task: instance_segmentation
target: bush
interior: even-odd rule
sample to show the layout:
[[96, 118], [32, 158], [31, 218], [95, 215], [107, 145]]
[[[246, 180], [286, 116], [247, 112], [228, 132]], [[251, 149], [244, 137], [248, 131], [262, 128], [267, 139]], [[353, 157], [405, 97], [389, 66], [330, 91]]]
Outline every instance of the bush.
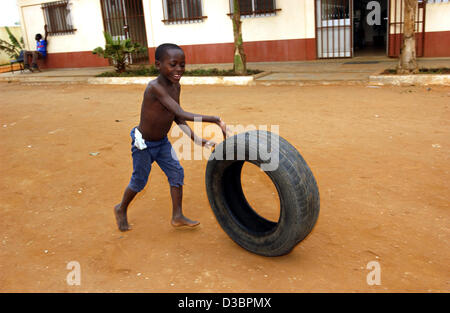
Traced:
[[[142, 66], [136, 69], [126, 70], [122, 72], [104, 72], [96, 76], [98, 77], [125, 77], [148, 76], [156, 76], [160, 74], [153, 64], [148, 67]], [[220, 70], [216, 68], [212, 68], [210, 69], [197, 69], [186, 71], [183, 76], [240, 76], [231, 69], [229, 70]], [[250, 75], [261, 73], [261, 70], [247, 70], [247, 74]]]
[[[419, 70], [419, 74], [450, 74], [450, 68], [442, 67], [444, 68], [420, 68]], [[387, 69], [381, 73], [384, 75], [395, 75], [397, 74], [397, 70], [395, 69]]]
[[4, 51], [10, 57], [13, 59], [17, 59], [19, 57], [20, 53], [24, 48], [24, 44], [23, 37], [21, 37], [19, 41], [7, 26], [5, 26], [6, 31], [7, 31], [10, 42], [0, 39], [0, 51]]
[[105, 42], [105, 48], [99, 47], [95, 48], [92, 53], [108, 59], [112, 60], [116, 68], [116, 73], [121, 73], [125, 71], [129, 62], [128, 61], [131, 53], [140, 53], [144, 52], [146, 48], [142, 47], [137, 43], [132, 43], [130, 39], [121, 40], [120, 38], [114, 39], [112, 37], [108, 32], [104, 32]]

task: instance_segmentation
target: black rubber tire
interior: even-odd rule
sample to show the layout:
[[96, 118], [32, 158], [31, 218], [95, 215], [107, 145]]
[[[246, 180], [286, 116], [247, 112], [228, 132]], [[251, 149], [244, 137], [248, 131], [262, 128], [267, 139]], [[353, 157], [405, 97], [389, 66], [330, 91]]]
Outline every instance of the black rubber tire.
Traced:
[[[217, 146], [208, 161], [206, 169], [206, 189], [209, 202], [219, 224], [232, 240], [248, 251], [265, 256], [280, 256], [288, 253], [311, 232], [317, 220], [320, 207], [319, 192], [314, 176], [305, 161], [297, 150], [283, 138], [273, 133], [265, 131], [256, 130], [239, 134], [228, 138]], [[241, 177], [243, 162], [250, 162], [258, 166], [270, 162], [270, 160], [264, 161], [259, 151], [267, 151], [271, 153], [278, 153], [279, 159], [278, 167], [274, 170], [264, 172], [270, 177], [278, 192], [281, 210], [279, 219], [277, 223], [267, 220], [255, 212], [248, 203], [242, 190]], [[245, 145], [245, 154], [238, 159], [236, 151], [243, 151], [242, 145]], [[234, 157], [226, 159], [227, 152], [234, 152]], [[278, 140], [278, 145], [272, 144], [272, 140]], [[249, 156], [253, 156], [251, 160]]]

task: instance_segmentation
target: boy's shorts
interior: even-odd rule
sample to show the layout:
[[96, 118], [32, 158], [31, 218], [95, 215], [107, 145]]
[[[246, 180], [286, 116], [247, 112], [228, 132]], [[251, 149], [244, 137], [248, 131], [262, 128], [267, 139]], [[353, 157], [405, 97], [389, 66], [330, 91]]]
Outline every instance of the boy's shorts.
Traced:
[[177, 158], [175, 153], [167, 137], [164, 138], [158, 141], [145, 141], [147, 148], [143, 150], [139, 150], [134, 144], [135, 138], [135, 128], [133, 128], [130, 134], [132, 141], [131, 146], [132, 144], [133, 173], [128, 187], [134, 191], [137, 192], [141, 191], [147, 183], [152, 164], [155, 160], [166, 175], [168, 179], [170, 186], [182, 186], [184, 183], [184, 171]]

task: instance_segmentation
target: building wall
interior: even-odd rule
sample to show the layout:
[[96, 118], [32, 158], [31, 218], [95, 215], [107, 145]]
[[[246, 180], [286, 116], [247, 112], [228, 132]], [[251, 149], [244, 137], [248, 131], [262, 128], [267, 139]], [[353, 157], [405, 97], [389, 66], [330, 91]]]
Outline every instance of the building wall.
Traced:
[[424, 57], [450, 57], [450, 2], [446, 3], [431, 3], [427, 4], [426, 13], [426, 21], [425, 28], [426, 32], [425, 39], [425, 46]]
[[[100, 2], [93, 0], [70, 0], [71, 19], [76, 30], [73, 34], [55, 35], [49, 35], [47, 48], [48, 56], [41, 66], [46, 67], [79, 67], [102, 66], [108, 65], [108, 61], [92, 54], [91, 52], [94, 48], [104, 45], [103, 30], [103, 25]], [[44, 37], [44, 26], [45, 22], [43, 13], [40, 4], [55, 1], [53, 0], [18, 0], [23, 28], [25, 43], [28, 50], [35, 50], [35, 42], [34, 38], [37, 33], [41, 33]]]
[[[423, 49], [423, 57], [450, 57], [450, 2], [444, 2], [442, 3], [429, 3], [426, 5], [425, 26], [425, 36], [422, 41], [422, 34], [420, 33], [416, 34], [416, 39], [419, 42], [418, 49]], [[399, 25], [395, 26], [392, 25], [390, 29], [389, 48], [389, 56], [398, 56], [400, 52], [401, 40], [402, 35], [401, 33], [402, 29]], [[396, 20], [399, 21], [403, 20], [400, 3], [402, 0], [391, 0], [391, 9], [394, 13], [395, 3], [397, 3], [397, 9]]]
[[[20, 43], [20, 39], [22, 36], [22, 31], [20, 26], [10, 26], [8, 27], [11, 32], [17, 39]], [[0, 51], [0, 64], [4, 64], [8, 63], [8, 65], [11, 59], [9, 55], [2, 51]], [[7, 32], [5, 27], [0, 27], [0, 39], [10, 42], [9, 36]]]
[[[149, 53], [152, 62], [155, 47], [166, 42], [176, 43], [184, 48], [188, 63], [221, 63], [233, 61], [233, 32], [231, 18], [227, 15], [230, 11], [229, 0], [202, 1], [203, 7], [203, 15], [208, 17], [200, 23], [172, 24], [168, 25], [163, 22], [164, 16], [162, 4], [162, 0], [157, 1], [144, 0], [144, 8], [148, 35]], [[273, 16], [242, 18], [242, 29], [244, 46], [248, 61], [283, 61], [315, 59], [315, 36], [314, 1], [309, 1], [276, 0], [276, 7], [282, 9]]]
[[[150, 63], [154, 63], [154, 51], [157, 46], [166, 42], [172, 42], [181, 45], [185, 51], [188, 63], [194, 64], [203, 63], [232, 63], [234, 53], [232, 22], [228, 14], [230, 10], [229, 0], [202, 0], [203, 15], [208, 16], [200, 23], [166, 24], [162, 22], [164, 18], [162, 0], [143, 0]], [[282, 9], [272, 16], [242, 18], [242, 28], [245, 51], [249, 62], [268, 61], [291, 61], [316, 59], [315, 8], [313, 0], [276, 0], [276, 7]], [[104, 45], [103, 30], [103, 23], [100, 0], [71, 0], [71, 16], [76, 30], [74, 34], [60, 35], [52, 35], [48, 37], [48, 56], [42, 65], [46, 67], [73, 67], [106, 66], [108, 61], [90, 53], [95, 47]], [[427, 4], [425, 47], [425, 56], [450, 56], [450, 3]], [[44, 18], [40, 3], [51, 2], [55, 0], [17, 0], [20, 10], [23, 36], [28, 49], [35, 50], [35, 33], [44, 33]]]

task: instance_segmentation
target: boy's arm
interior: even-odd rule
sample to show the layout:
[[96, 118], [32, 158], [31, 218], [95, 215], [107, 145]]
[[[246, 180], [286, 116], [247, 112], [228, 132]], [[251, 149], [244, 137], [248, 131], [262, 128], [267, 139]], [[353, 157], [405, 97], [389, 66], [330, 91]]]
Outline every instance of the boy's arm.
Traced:
[[193, 142], [199, 145], [206, 146], [215, 146], [216, 144], [215, 142], [207, 140], [197, 136], [194, 132], [189, 126], [186, 122], [185, 120], [175, 119], [175, 121], [185, 134], [190, 137]]
[[48, 33], [48, 27], [46, 23], [44, 26], [45, 33], [45, 37], [44, 40], [47, 41]]
[[195, 118], [201, 118], [205, 122], [214, 123], [219, 124], [220, 118], [216, 116], [210, 116], [204, 115], [188, 112], [183, 110], [179, 104], [168, 94], [164, 88], [158, 85], [154, 85], [152, 88], [155, 95], [163, 106], [172, 113], [174, 114], [177, 119], [181, 120], [190, 121], [194, 121]]

